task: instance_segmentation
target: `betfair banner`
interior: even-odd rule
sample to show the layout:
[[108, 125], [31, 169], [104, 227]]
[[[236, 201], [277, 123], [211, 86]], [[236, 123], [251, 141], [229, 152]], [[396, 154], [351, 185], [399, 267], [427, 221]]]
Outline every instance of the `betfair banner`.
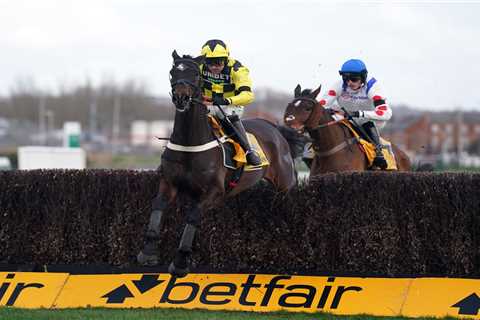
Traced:
[[[220, 309], [267, 312], [283, 310], [309, 312], [325, 311], [346, 314], [365, 313], [379, 315], [394, 315], [399, 314], [410, 280], [406, 279], [393, 279], [386, 282], [382, 279], [374, 279], [270, 275], [208, 274], [192, 275], [179, 279], [163, 274], [147, 274], [145, 275], [107, 275], [99, 277], [93, 275], [71, 276], [54, 305], [60, 308], [93, 306], [91, 307], [170, 307]], [[374, 302], [381, 300], [382, 304]]]
[[10, 305], [20, 307], [39, 307], [38, 297], [42, 296], [42, 306], [58, 308], [97, 307], [128, 308], [134, 307], [149, 308], [200, 308], [214, 310], [233, 310], [266, 312], [283, 310], [294, 312], [325, 312], [344, 315], [365, 314], [384, 316], [431, 316], [442, 317], [446, 316], [480, 318], [478, 311], [480, 307], [480, 280], [433, 278], [368, 278], [239, 274], [191, 274], [184, 278], [173, 278], [168, 274], [65, 275], [61, 274], [54, 279], [55, 274], [33, 273], [10, 273], [10, 279], [6, 279], [3, 273], [4, 283], [0, 283], [0, 305]]
[[12, 306], [24, 308], [50, 308], [59, 294], [65, 284], [69, 274], [65, 273], [30, 273], [0, 272], [0, 306]]

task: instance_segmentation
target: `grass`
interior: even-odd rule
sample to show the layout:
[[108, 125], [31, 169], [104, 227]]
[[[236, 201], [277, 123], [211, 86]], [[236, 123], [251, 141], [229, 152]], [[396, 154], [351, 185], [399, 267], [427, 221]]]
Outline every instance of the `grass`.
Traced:
[[[271, 313], [236, 312], [220, 311], [197, 310], [175, 309], [110, 309], [104, 308], [82, 309], [59, 309], [55, 310], [43, 309], [24, 309], [0, 307], [0, 320], [22, 320], [26, 319], [45, 320], [62, 320], [66, 319], [73, 320], [105, 319], [126, 320], [148, 320], [160, 319], [179, 320], [195, 319], [202, 320], [245, 320], [249, 319], [268, 320], [306, 320], [319, 319], [328, 320], [341, 319], [346, 320], [387, 319], [397, 320], [404, 319], [412, 319], [403, 317], [376, 317], [363, 315], [353, 316], [341, 316], [319, 313], [314, 314], [281, 312]], [[435, 319], [433, 318], [415, 318], [418, 319]]]

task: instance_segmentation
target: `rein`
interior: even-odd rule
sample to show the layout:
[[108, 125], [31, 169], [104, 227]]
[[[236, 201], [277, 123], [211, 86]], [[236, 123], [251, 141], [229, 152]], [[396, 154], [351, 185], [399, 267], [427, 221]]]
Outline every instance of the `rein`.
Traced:
[[333, 120], [323, 124], [321, 124], [313, 128], [307, 130], [311, 131], [315, 131], [324, 128], [334, 125], [343, 121], [343, 119], [339, 119], [341, 120]]
[[[338, 145], [326, 151], [322, 152], [318, 151], [318, 148], [316, 148], [315, 141], [313, 146], [316, 156], [321, 157], [325, 157], [330, 156], [342, 150], [347, 147], [358, 143], [358, 138], [354, 137], [343, 141], [343, 142]], [[295, 106], [296, 101], [304, 101], [309, 102], [313, 104], [312, 111], [307, 119], [305, 123], [309, 122], [313, 114], [313, 110], [315, 107], [319, 107], [319, 103], [315, 99], [308, 97], [297, 97], [291, 103]], [[339, 124], [346, 119], [341, 119], [339, 120], [332, 120], [323, 124], [319, 124], [315, 127], [311, 128], [306, 127], [307, 131], [310, 133], [318, 130], [324, 128], [330, 127], [330, 126]]]
[[[291, 105], [295, 106], [295, 103], [299, 101], [305, 101], [313, 104], [313, 105], [312, 109], [316, 107], [318, 103], [314, 98], [306, 97], [296, 97], [291, 103]], [[307, 130], [309, 131], [314, 131], [323, 128], [333, 125], [334, 125], [342, 121], [343, 119], [339, 120], [333, 120], [326, 123], [317, 125], [317, 126], [310, 129]], [[310, 115], [304, 123], [308, 123], [313, 113], [313, 109]]]

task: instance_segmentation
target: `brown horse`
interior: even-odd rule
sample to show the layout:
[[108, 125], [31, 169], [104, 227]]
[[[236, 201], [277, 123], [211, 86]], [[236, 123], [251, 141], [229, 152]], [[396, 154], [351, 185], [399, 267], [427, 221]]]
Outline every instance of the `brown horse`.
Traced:
[[151, 214], [146, 237], [146, 244], [136, 258], [141, 265], [154, 265], [158, 263], [157, 249], [163, 212], [178, 199], [177, 204], [182, 207], [186, 215], [186, 224], [174, 259], [169, 266], [169, 272], [174, 276], [182, 277], [188, 273], [188, 258], [192, 250], [192, 244], [203, 213], [226, 197], [231, 197], [252, 186], [264, 178], [272, 183], [277, 190], [287, 191], [297, 184], [295, 169], [288, 142], [274, 124], [262, 119], [245, 120], [244, 125], [247, 131], [254, 134], [266, 155], [269, 165], [253, 171], [244, 171], [233, 189], [226, 188], [235, 171], [224, 167], [223, 152], [221, 146], [223, 142], [215, 136], [208, 115], [208, 109], [202, 102], [202, 79], [199, 65], [203, 62], [204, 56], [194, 58], [187, 56], [180, 57], [175, 50], [172, 55], [174, 59], [171, 71], [172, 101], [176, 109], [173, 132], [162, 158], [160, 169], [161, 178], [158, 195], [153, 201]]
[[[333, 118], [331, 110], [325, 108], [317, 102], [316, 97], [320, 92], [321, 86], [315, 90], [306, 89], [302, 91], [299, 84], [294, 91], [294, 97], [293, 101], [289, 103], [285, 111], [284, 120], [286, 125], [302, 133], [306, 131], [310, 135], [315, 153], [313, 161], [311, 165], [310, 175], [312, 176], [328, 172], [353, 171], [363, 171], [369, 169], [368, 161], [357, 140], [349, 129]], [[407, 155], [401, 150], [396, 145], [392, 144], [392, 148], [396, 159], [398, 170], [402, 171], [411, 170], [411, 164]]]

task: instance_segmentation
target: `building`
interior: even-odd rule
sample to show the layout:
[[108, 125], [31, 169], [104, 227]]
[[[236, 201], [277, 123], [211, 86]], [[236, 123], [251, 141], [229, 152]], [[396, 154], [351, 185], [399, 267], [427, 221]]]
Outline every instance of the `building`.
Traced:
[[441, 156], [445, 159], [456, 158], [456, 161], [460, 162], [460, 157], [466, 157], [469, 155], [480, 155], [480, 112], [472, 111], [453, 111], [431, 112], [421, 112], [414, 113], [408, 108], [406, 112], [400, 112], [398, 116], [390, 121], [382, 132], [382, 136], [396, 144], [413, 158], [426, 158], [434, 156]]

